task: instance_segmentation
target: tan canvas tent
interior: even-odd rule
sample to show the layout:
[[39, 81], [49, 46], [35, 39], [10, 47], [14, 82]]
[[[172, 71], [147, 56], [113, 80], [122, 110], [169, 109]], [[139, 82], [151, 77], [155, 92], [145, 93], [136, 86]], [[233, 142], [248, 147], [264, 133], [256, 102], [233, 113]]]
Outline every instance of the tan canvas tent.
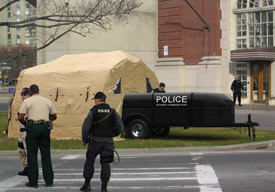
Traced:
[[103, 91], [107, 96], [107, 102], [121, 114], [123, 98], [126, 93], [136, 93], [140, 92], [146, 93], [150, 84], [154, 88], [158, 86], [158, 81], [154, 73], [140, 60], [121, 51], [112, 51], [114, 52], [80, 54], [74, 55], [66, 55], [48, 63], [23, 70], [19, 75], [17, 84], [15, 89], [14, 96], [10, 105], [9, 113], [8, 138], [14, 138], [18, 137], [19, 131], [19, 126], [17, 121], [15, 121], [15, 117], [20, 108], [22, 101], [20, 93], [23, 87], [28, 87], [32, 84], [36, 84], [39, 86], [41, 95], [51, 100], [57, 111], [58, 118], [54, 123], [54, 128], [51, 134], [52, 138], [60, 139], [81, 138], [81, 126], [89, 110], [95, 103], [91, 100], [97, 91]]

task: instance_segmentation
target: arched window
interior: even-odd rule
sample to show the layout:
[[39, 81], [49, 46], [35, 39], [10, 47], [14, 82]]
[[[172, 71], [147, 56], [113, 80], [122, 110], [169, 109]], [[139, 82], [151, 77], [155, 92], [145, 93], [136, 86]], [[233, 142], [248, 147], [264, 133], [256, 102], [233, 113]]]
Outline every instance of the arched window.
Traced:
[[274, 5], [274, 0], [238, 0], [237, 7], [239, 9], [253, 8], [257, 8], [262, 7], [270, 6]]
[[275, 0], [237, 0], [237, 11], [235, 12], [237, 17], [236, 25], [236, 34], [237, 36], [236, 41], [237, 49], [248, 48], [267, 47], [274, 46], [274, 22], [273, 18], [274, 12], [274, 4]]

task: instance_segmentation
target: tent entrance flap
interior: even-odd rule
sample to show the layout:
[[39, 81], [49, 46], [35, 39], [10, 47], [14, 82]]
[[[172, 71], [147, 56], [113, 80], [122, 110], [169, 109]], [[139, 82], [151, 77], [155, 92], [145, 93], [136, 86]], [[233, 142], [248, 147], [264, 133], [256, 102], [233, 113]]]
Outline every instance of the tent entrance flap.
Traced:
[[118, 80], [114, 89], [114, 94], [121, 94], [121, 74]]

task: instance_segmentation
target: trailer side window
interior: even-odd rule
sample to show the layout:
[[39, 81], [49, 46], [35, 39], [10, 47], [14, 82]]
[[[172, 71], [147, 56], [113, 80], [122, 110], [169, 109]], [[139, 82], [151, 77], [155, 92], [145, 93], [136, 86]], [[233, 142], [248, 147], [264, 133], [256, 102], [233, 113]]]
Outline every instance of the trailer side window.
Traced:
[[151, 93], [153, 89], [151, 85], [150, 80], [149, 78], [146, 78], [146, 85], [147, 93]]
[[117, 82], [113, 92], [115, 94], [121, 94], [121, 74]]

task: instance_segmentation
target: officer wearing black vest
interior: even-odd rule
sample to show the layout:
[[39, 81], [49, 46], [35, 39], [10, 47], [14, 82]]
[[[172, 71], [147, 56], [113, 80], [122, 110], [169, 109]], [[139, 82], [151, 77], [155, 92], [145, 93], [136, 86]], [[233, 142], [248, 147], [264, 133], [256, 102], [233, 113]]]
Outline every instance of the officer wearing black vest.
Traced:
[[86, 161], [84, 167], [84, 171], [83, 175], [85, 179], [85, 184], [79, 189], [82, 191], [91, 191], [90, 182], [93, 176], [94, 172], [94, 163], [96, 158], [98, 154], [100, 154], [101, 172], [101, 180], [102, 184], [101, 191], [103, 192], [107, 192], [107, 185], [109, 181], [111, 173], [110, 168], [110, 164], [113, 160], [114, 146], [113, 137], [118, 136], [123, 130], [123, 123], [118, 113], [105, 102], [107, 96], [102, 92], [97, 92], [93, 99], [94, 99], [95, 105], [89, 112], [83, 124], [82, 129], [82, 138], [84, 145], [88, 143], [88, 147], [86, 155]]
[[244, 87], [242, 83], [238, 78], [239, 77], [235, 76], [235, 80], [233, 81], [231, 85], [231, 89], [233, 93], [233, 102], [235, 106], [236, 101], [236, 97], [238, 97], [239, 106], [243, 106], [241, 104], [241, 100], [242, 92], [244, 89]]

